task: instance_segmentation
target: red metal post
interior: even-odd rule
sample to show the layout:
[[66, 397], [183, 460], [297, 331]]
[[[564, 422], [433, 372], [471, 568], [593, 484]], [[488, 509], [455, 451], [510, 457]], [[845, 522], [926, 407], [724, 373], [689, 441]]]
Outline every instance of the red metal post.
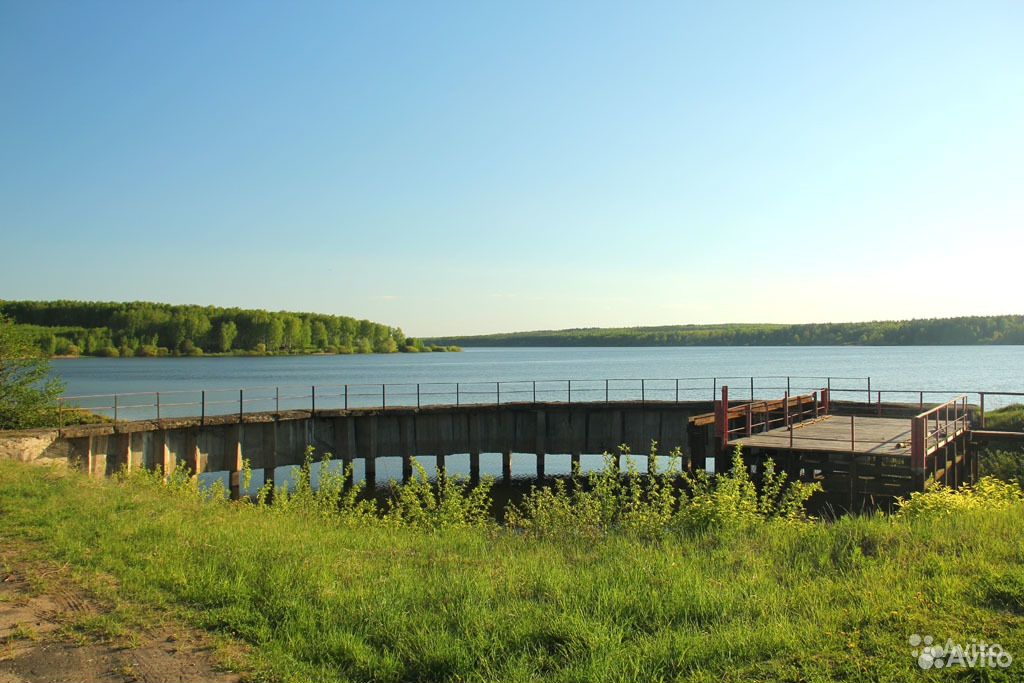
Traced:
[[725, 449], [728, 445], [729, 440], [728, 417], [729, 400], [728, 395], [728, 386], [724, 384], [721, 388], [721, 399], [715, 403], [715, 426], [716, 436], [721, 440], [722, 448]]
[[790, 426], [789, 396], [787, 392], [784, 397], [783, 403], [784, 411], [784, 420], [786, 427]]

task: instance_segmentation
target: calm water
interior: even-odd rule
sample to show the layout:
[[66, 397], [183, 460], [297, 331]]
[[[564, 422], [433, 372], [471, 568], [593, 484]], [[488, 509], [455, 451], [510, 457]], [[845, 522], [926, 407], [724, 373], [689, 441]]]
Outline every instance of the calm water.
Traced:
[[[209, 413], [237, 410], [238, 388], [246, 388], [246, 410], [273, 409], [274, 386], [281, 386], [282, 407], [309, 406], [310, 385], [318, 385], [317, 407], [341, 406], [346, 383], [351, 406], [381, 404], [381, 383], [388, 383], [385, 399], [389, 405], [416, 404], [415, 384], [420, 382], [422, 403], [456, 402], [454, 382], [461, 383], [459, 400], [466, 403], [532, 399], [532, 380], [538, 380], [538, 399], [566, 400], [566, 379], [573, 380], [573, 400], [604, 399], [604, 379], [609, 378], [612, 398], [639, 398], [640, 383], [624, 380], [647, 378], [646, 398], [674, 399], [676, 378], [734, 377], [726, 381], [737, 399], [750, 396], [749, 377], [779, 376], [783, 379], [755, 381], [755, 396], [780, 396], [789, 375], [793, 391], [821, 387], [825, 380], [799, 377], [871, 378], [871, 389], [895, 390], [978, 391], [1024, 391], [1024, 346], [967, 346], [959, 347], [715, 347], [693, 348], [491, 348], [452, 353], [337, 356], [125, 359], [88, 358], [53, 361], [53, 369], [67, 384], [67, 396], [161, 391], [164, 415], [195, 414], [195, 406], [172, 405], [199, 401], [198, 390], [208, 391]], [[711, 379], [681, 380], [681, 398], [710, 398], [713, 392]], [[834, 379], [833, 389], [865, 389], [867, 379]], [[122, 406], [154, 402], [152, 396], [123, 399]], [[895, 400], [917, 400], [917, 393], [885, 396]], [[504, 385], [497, 397], [493, 381], [521, 383]], [[862, 395], [837, 392], [837, 399]]]
[[[915, 393], [885, 395], [886, 400], [918, 401], [918, 390], [942, 391], [926, 398], [932, 401], [966, 391], [1024, 391], [1024, 346], [959, 347], [520, 348], [468, 349], [461, 353], [406, 354], [349, 356], [123, 359], [89, 358], [53, 361], [53, 371], [67, 382], [67, 396], [160, 391], [162, 416], [199, 414], [200, 390], [207, 389], [207, 414], [237, 412], [239, 388], [245, 388], [245, 410], [272, 410], [275, 404], [275, 386], [281, 386], [280, 407], [309, 407], [310, 385], [318, 386], [317, 407], [343, 406], [343, 385], [349, 384], [349, 406], [381, 404], [381, 383], [386, 383], [387, 405], [416, 405], [416, 383], [421, 383], [421, 401], [439, 403], [531, 400], [535, 379], [539, 400], [567, 400], [566, 379], [573, 379], [572, 400], [603, 400], [607, 377], [612, 398], [640, 398], [640, 382], [626, 380], [646, 378], [645, 397], [652, 399], [674, 399], [676, 378], [725, 378], [737, 400], [750, 396], [750, 374], [763, 379], [754, 380], [756, 397], [779, 396], [785, 389], [788, 374], [792, 391], [820, 388], [831, 375], [833, 389], [851, 389], [836, 396], [866, 401], [867, 376], [873, 390], [911, 390]], [[119, 416], [128, 419], [154, 416], [153, 395], [119, 397]], [[712, 379], [685, 379], [680, 382], [680, 399], [710, 399], [713, 393]], [[513, 476], [528, 479], [535, 475], [536, 459], [532, 454], [513, 454]], [[399, 458], [381, 458], [377, 464], [379, 482], [402, 476]], [[500, 476], [500, 455], [482, 454], [481, 472]], [[568, 473], [568, 456], [548, 458], [547, 471], [550, 476]], [[468, 473], [468, 456], [449, 456], [447, 468], [455, 473]], [[584, 470], [601, 467], [600, 456], [583, 455]], [[109, 397], [77, 401], [83, 406], [111, 406]], [[989, 397], [986, 405], [994, 407], [1014, 399]], [[288, 468], [278, 468], [278, 484], [289, 479]], [[434, 458], [424, 458], [424, 467], [433, 474]], [[507, 382], [498, 397], [493, 381]], [[362, 464], [357, 459], [355, 476], [362, 480]], [[257, 471], [253, 484], [259, 486], [263, 479]], [[459, 397], [455, 396], [455, 382], [461, 383]]]

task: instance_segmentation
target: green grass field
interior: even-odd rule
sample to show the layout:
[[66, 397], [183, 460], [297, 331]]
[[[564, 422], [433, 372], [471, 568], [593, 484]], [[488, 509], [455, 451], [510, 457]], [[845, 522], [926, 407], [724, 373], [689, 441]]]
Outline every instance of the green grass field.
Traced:
[[700, 532], [670, 532], [648, 538], [620, 531], [538, 534], [486, 524], [440, 528], [368, 518], [331, 516], [301, 505], [268, 506], [203, 499], [185, 486], [164, 486], [146, 477], [93, 481], [73, 472], [0, 461], [0, 540], [25, 545], [46, 559], [73, 567], [80, 580], [146, 609], [163, 610], [194, 625], [253, 645], [249, 666], [259, 680], [434, 681], [808, 681], [1021, 680], [1024, 661], [1005, 669], [919, 670], [907, 640], [912, 634], [1000, 643], [1010, 654], [1024, 658], [1024, 504], [1010, 501], [996, 506], [920, 505], [918, 515], [854, 517], [826, 523], [771, 520]]

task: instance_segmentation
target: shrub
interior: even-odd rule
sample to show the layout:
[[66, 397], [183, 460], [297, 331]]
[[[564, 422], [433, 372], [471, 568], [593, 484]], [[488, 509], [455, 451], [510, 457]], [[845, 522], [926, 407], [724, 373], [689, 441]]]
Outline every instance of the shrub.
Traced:
[[760, 493], [751, 478], [738, 447], [735, 452], [731, 471], [713, 477], [702, 471], [692, 474], [681, 472], [681, 452], [677, 449], [670, 454], [670, 465], [664, 474], [657, 469], [657, 445], [653, 443], [647, 458], [647, 475], [640, 474], [628, 448], [620, 446], [620, 453], [626, 457], [627, 469], [624, 477], [620, 475], [618, 457], [605, 453], [605, 468], [582, 479], [575, 471], [571, 487], [562, 480], [549, 488], [534, 487], [519, 505], [510, 506], [506, 513], [506, 522], [514, 528], [540, 535], [552, 534], [591, 537], [612, 531], [620, 531], [638, 538], [657, 538], [669, 532], [700, 533], [712, 528], [733, 529], [771, 520], [790, 522], [806, 522], [805, 502], [821, 488], [818, 483], [788, 482], [786, 475], [777, 473], [771, 460], [766, 462]]
[[294, 488], [289, 490], [288, 486], [274, 487], [274, 481], [267, 481], [257, 494], [257, 503], [261, 506], [266, 506], [268, 500], [273, 492], [273, 509], [282, 512], [294, 512], [322, 517], [332, 517], [347, 523], [368, 523], [377, 519], [377, 507], [374, 501], [361, 499], [365, 483], [345, 486], [352, 474], [351, 463], [343, 469], [331, 466], [331, 453], [325, 453], [320, 463], [318, 486], [314, 487], [312, 481], [313, 456], [316, 450], [311, 446], [306, 448], [304, 463], [294, 473]]
[[959, 489], [952, 489], [943, 485], [934, 486], [923, 492], [913, 492], [908, 499], [898, 499], [897, 517], [907, 519], [944, 517], [968, 510], [994, 510], [1005, 509], [1024, 503], [1024, 491], [1015, 483], [1008, 483], [991, 476], [980, 478], [973, 486], [964, 486]]
[[1013, 451], [1001, 450], [986, 450], [981, 455], [979, 462], [980, 473], [984, 476], [992, 476], [1006, 482], [1014, 482], [1024, 487], [1024, 451], [1020, 450]]
[[701, 532], [714, 528], [741, 528], [760, 522], [775, 520], [792, 523], [807, 521], [805, 503], [822, 488], [819, 483], [789, 482], [786, 473], [778, 473], [774, 462], [770, 458], [764, 462], [761, 491], [757, 489], [742, 458], [741, 448], [737, 447], [734, 452], [732, 466], [728, 472], [712, 477], [702, 470], [695, 473], [683, 475], [687, 492], [682, 501], [679, 515], [682, 528], [692, 532]]
[[487, 477], [474, 487], [465, 477], [448, 476], [444, 468], [440, 468], [434, 483], [430, 482], [423, 466], [413, 457], [413, 475], [408, 482], [400, 484], [393, 482], [391, 496], [385, 518], [387, 522], [401, 526], [411, 526], [429, 529], [438, 529], [460, 527], [483, 527], [493, 523], [490, 514], [493, 479]]

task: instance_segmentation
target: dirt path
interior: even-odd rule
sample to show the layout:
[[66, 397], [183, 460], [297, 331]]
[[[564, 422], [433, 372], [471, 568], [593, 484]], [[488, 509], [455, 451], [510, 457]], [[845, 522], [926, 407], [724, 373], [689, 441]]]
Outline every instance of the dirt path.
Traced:
[[109, 683], [150, 682], [235, 682], [243, 680], [238, 674], [226, 673], [209, 636], [184, 627], [163, 625], [141, 630], [123, 628], [115, 614], [66, 580], [67, 569], [19, 564], [13, 553], [3, 552], [0, 556], [0, 683], [28, 683], [82, 681]]

